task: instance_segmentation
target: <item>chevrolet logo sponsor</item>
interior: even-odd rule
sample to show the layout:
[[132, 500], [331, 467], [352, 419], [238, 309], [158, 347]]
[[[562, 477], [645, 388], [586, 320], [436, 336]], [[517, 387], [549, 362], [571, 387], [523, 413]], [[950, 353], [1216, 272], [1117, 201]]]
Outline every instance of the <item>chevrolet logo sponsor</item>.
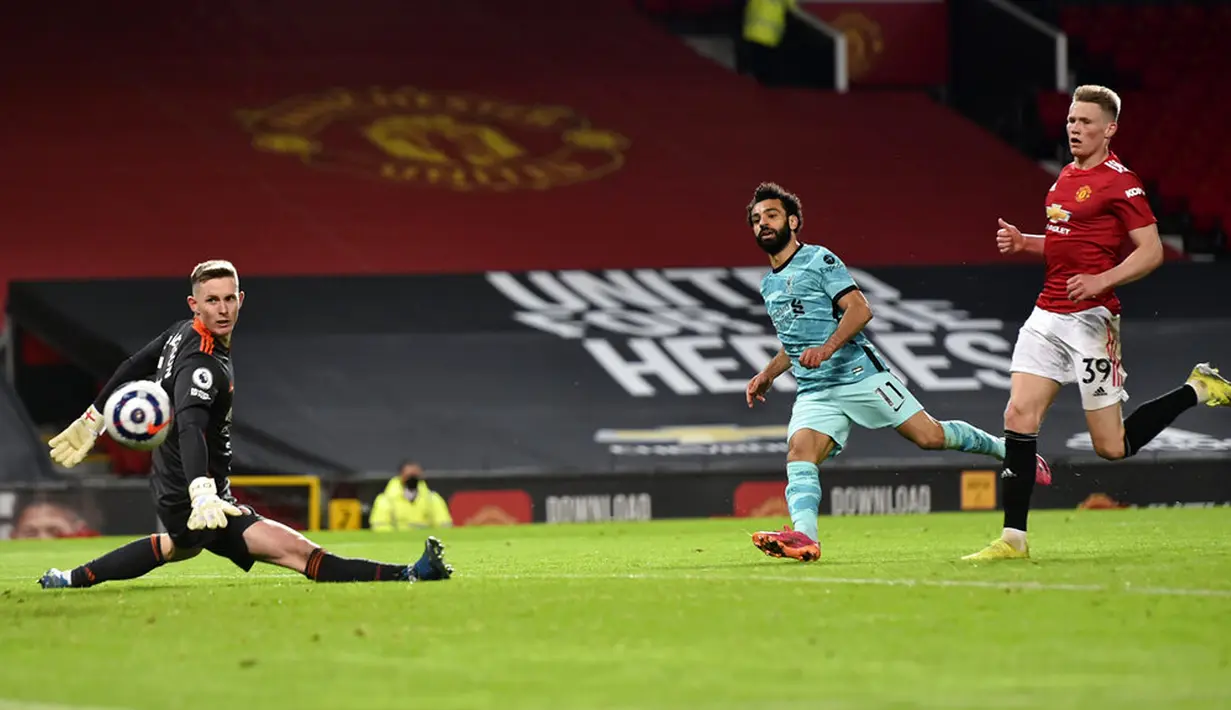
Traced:
[[1058, 204], [1054, 203], [1046, 207], [1046, 216], [1050, 221], [1068, 222], [1071, 216], [1070, 212], [1064, 209]]
[[724, 424], [722, 425], [666, 426], [650, 429], [600, 429], [595, 434], [595, 442], [605, 444], [671, 444], [688, 445], [759, 441], [768, 439], [777, 440], [785, 439], [788, 430], [786, 425], [743, 427], [736, 425]]

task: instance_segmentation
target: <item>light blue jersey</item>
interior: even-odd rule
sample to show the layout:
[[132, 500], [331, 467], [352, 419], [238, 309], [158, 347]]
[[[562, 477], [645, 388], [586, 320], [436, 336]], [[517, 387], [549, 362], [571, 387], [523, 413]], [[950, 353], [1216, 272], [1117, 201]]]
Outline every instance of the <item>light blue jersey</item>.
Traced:
[[[827, 248], [803, 244], [787, 262], [762, 278], [761, 292], [779, 340], [790, 359], [798, 387], [787, 431], [788, 444], [803, 430], [825, 434], [832, 443], [827, 457], [836, 457], [845, 449], [852, 425], [869, 429], [898, 428], [924, 409], [921, 403], [895, 375], [884, 367], [882, 359], [864, 333], [858, 333], [817, 369], [806, 369], [798, 363], [804, 350], [824, 344], [836, 331], [843, 315], [837, 303], [848, 293], [858, 288], [842, 261]], [[818, 517], [822, 493], [818, 461], [787, 461], [787, 484], [785, 492], [794, 531], [812, 540], [818, 540]], [[945, 448], [1005, 458], [1005, 442], [963, 421], [942, 421]], [[771, 548], [757, 546], [772, 555]]]
[[815, 245], [801, 245], [788, 262], [764, 276], [761, 283], [761, 293], [780, 341], [793, 365], [792, 372], [798, 383], [798, 393], [805, 394], [856, 383], [884, 371], [883, 360], [863, 333], [857, 334], [819, 368], [807, 369], [799, 365], [799, 358], [804, 350], [824, 344], [836, 330], [842, 315], [837, 302], [857, 286], [842, 261], [831, 250]]

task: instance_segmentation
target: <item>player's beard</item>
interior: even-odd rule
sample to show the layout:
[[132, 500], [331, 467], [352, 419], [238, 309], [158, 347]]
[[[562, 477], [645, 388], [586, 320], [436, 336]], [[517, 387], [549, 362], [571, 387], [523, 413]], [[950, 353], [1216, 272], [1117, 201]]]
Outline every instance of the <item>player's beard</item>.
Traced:
[[772, 236], [758, 234], [757, 238], [757, 242], [760, 247], [771, 256], [775, 255], [779, 253], [788, 246], [791, 240], [791, 231], [788, 224], [779, 230], [771, 230]]

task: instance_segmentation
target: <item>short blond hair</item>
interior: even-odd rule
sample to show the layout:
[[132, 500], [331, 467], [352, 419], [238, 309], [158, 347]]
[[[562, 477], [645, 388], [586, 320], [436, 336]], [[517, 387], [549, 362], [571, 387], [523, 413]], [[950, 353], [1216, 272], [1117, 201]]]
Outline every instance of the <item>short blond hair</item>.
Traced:
[[208, 260], [195, 266], [190, 275], [190, 285], [194, 290], [197, 285], [216, 278], [230, 277], [235, 279], [237, 287], [239, 279], [237, 270], [230, 261], [222, 260]]
[[1077, 87], [1073, 94], [1073, 101], [1093, 103], [1099, 106], [1110, 116], [1112, 121], [1118, 121], [1121, 109], [1121, 100], [1118, 94], [1110, 88], [1098, 85], [1083, 85]]

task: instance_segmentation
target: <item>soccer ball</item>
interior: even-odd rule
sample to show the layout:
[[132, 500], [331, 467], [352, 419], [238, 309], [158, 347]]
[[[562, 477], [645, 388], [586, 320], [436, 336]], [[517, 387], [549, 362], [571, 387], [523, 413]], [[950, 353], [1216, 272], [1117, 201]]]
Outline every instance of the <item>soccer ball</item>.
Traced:
[[112, 439], [124, 446], [136, 450], [147, 451], [155, 449], [163, 443], [167, 437], [173, 417], [172, 406], [169, 396], [159, 384], [146, 380], [136, 380], [121, 385], [107, 400], [103, 414], [106, 430]]

